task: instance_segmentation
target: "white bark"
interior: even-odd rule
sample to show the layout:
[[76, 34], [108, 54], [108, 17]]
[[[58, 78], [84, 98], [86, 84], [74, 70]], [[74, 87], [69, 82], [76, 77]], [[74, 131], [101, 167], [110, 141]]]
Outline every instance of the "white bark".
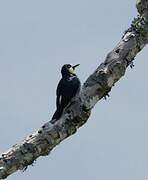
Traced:
[[141, 51], [148, 42], [148, 0], [138, 0], [136, 5], [139, 13], [137, 18], [134, 19], [132, 23], [130, 28], [126, 31], [122, 38], [115, 48], [108, 54], [105, 60], [88, 78], [84, 84], [80, 93], [71, 103], [65, 110], [62, 116], [59, 121], [54, 124], [48, 122], [42, 126], [39, 130], [28, 136], [19, 144], [15, 145], [6, 152], [2, 153], [0, 157], [0, 179], [3, 179], [7, 177], [18, 170], [21, 170], [32, 164], [39, 156], [43, 156], [48, 155], [53, 148], [63, 140], [76, 132], [78, 128], [82, 126], [88, 119], [90, 115], [91, 110], [100, 99], [107, 96], [111, 89], [114, 84], [124, 75], [127, 67], [132, 64], [132, 62], [139, 51]]

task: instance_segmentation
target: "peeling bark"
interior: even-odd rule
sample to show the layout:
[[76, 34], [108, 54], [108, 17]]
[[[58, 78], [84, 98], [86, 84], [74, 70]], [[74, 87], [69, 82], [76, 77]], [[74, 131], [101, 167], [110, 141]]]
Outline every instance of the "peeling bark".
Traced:
[[90, 115], [92, 109], [99, 100], [107, 96], [111, 89], [114, 85], [125, 73], [128, 66], [132, 66], [133, 61], [138, 52], [141, 51], [148, 42], [148, 0], [137, 0], [136, 6], [139, 13], [137, 17], [133, 21], [130, 28], [126, 31], [120, 41], [117, 45], [107, 56], [105, 60], [88, 78], [84, 84], [81, 91], [79, 95], [73, 99], [71, 103], [65, 110], [62, 116], [59, 121], [54, 124], [48, 122], [42, 126], [39, 130], [28, 136], [19, 144], [15, 145], [6, 152], [0, 155], [0, 179], [5, 179], [11, 174], [19, 170], [23, 170], [33, 163], [39, 156], [43, 156], [48, 155], [53, 148], [66, 138], [70, 136], [76, 132], [78, 128], [82, 126], [88, 119]]

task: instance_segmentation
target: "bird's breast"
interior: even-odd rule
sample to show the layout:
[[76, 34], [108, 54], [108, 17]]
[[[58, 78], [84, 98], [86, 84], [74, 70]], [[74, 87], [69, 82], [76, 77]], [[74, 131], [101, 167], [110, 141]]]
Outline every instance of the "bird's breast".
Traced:
[[64, 85], [62, 89], [62, 94], [65, 95], [74, 95], [80, 87], [80, 81], [75, 75], [74, 77], [70, 77], [66, 79], [64, 79], [63, 85]]

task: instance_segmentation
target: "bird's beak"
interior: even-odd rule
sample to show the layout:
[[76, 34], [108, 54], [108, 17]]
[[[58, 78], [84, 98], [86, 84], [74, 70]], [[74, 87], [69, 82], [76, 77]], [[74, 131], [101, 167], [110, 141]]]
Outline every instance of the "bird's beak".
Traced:
[[74, 69], [81, 64], [77, 64], [73, 66], [73, 70]]
[[69, 68], [69, 72], [72, 74], [75, 74], [75, 68], [81, 64], [77, 64], [73, 66], [70, 67], [72, 68]]

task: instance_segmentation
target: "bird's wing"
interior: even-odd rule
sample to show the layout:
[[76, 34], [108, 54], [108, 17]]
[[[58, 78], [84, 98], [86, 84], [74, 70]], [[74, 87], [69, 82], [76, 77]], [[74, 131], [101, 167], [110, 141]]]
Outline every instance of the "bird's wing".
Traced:
[[61, 101], [61, 95], [57, 95], [56, 102], [56, 106], [58, 110], [59, 105], [60, 107]]
[[62, 96], [61, 92], [63, 87], [62, 88], [63, 84], [62, 86], [63, 82], [62, 84], [62, 79], [61, 79], [57, 87], [56, 94], [57, 95], [56, 102], [57, 110], [58, 108], [61, 103], [61, 97], [62, 99], [61, 94]]

